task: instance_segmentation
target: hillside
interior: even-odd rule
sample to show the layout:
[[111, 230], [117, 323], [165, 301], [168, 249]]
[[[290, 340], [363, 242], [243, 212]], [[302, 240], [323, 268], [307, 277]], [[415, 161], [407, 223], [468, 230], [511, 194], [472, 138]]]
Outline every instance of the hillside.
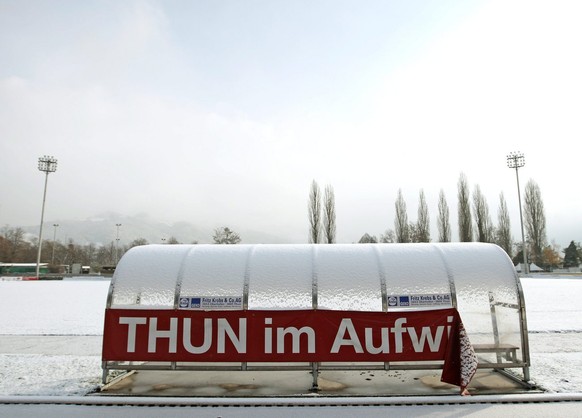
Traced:
[[[162, 243], [171, 237], [176, 238], [181, 243], [212, 243], [213, 229], [220, 226], [199, 226], [183, 221], [172, 223], [165, 223], [151, 218], [147, 215], [126, 216], [110, 212], [102, 214], [83, 220], [72, 220], [62, 219], [48, 220], [44, 223], [43, 234], [43, 240], [52, 240], [55, 233], [54, 224], [58, 224], [56, 231], [56, 240], [60, 242], [67, 242], [71, 239], [78, 244], [93, 243], [99, 245], [104, 245], [115, 241], [117, 233], [116, 224], [122, 224], [119, 228], [119, 236], [120, 244], [126, 244], [138, 238], [144, 238], [150, 243]], [[229, 227], [240, 234], [243, 244], [270, 243], [290, 243], [290, 240], [260, 231], [247, 230], [231, 225], [224, 225]], [[23, 230], [32, 237], [38, 237], [38, 225], [33, 226], [22, 226]]]

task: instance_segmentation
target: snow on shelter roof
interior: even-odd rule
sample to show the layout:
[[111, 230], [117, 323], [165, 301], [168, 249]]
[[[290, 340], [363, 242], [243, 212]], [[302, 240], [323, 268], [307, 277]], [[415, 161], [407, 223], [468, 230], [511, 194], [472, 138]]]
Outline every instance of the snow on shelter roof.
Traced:
[[495, 367], [524, 367], [524, 376], [529, 376], [529, 351], [524, 298], [517, 272], [507, 254], [498, 245], [482, 243], [421, 243], [415, 244], [345, 244], [219, 245], [151, 245], [135, 247], [126, 253], [118, 264], [109, 289], [107, 309], [145, 309], [144, 314], [156, 310], [288, 310], [327, 310], [380, 312], [443, 309], [457, 308], [472, 345], [479, 353], [479, 361]]
[[[427, 243], [423, 244], [348, 244], [214, 245], [151, 245], [134, 247], [123, 256], [118, 265], [112, 281], [107, 304], [108, 308], [151, 309], [177, 309], [181, 298], [220, 297], [239, 297], [242, 302], [239, 309], [269, 309], [274, 310], [321, 309], [367, 311], [382, 311], [402, 309], [435, 309], [452, 306], [458, 309], [469, 333], [489, 334], [497, 327], [499, 335], [505, 335], [513, 340], [519, 338], [523, 299], [517, 273], [507, 254], [495, 244], [473, 243]], [[449, 304], [396, 306], [393, 302], [401, 297], [426, 297], [449, 295]], [[491, 300], [511, 309], [504, 309], [497, 313], [496, 324], [491, 323]]]
[[475, 293], [492, 292], [516, 302], [518, 281], [515, 268], [504, 251], [496, 245], [476, 243], [448, 243], [444, 244], [338, 244], [330, 245], [292, 244], [274, 245], [149, 245], [132, 248], [119, 262], [112, 283], [110, 298], [111, 307], [138, 308], [176, 308], [180, 296], [240, 296], [245, 298], [245, 309], [330, 309], [376, 311], [386, 310], [390, 296], [441, 294], [451, 294], [462, 300], [465, 292]]

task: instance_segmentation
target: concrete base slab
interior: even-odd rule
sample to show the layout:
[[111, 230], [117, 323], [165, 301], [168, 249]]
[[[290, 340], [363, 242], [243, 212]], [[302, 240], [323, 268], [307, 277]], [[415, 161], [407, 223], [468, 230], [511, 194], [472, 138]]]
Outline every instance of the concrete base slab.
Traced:
[[[312, 386], [312, 374], [304, 371], [168, 371], [139, 370], [129, 374], [103, 387], [102, 395], [135, 396], [208, 397], [265, 397], [288, 396], [395, 396], [428, 395], [459, 395], [459, 388], [440, 381], [441, 370], [422, 370], [390, 371], [379, 370], [367, 371], [321, 371], [318, 378], [319, 390], [315, 392], [310, 390]], [[468, 390], [472, 394], [511, 394], [535, 392], [497, 372], [483, 369], [477, 372]]]

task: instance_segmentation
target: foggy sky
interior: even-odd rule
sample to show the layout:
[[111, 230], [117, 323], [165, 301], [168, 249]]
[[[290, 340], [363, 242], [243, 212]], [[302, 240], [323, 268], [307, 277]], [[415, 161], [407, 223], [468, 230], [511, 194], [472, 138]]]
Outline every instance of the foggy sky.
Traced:
[[436, 241], [437, 197], [444, 189], [451, 213], [453, 240], [457, 240], [457, 181], [464, 172], [471, 190], [478, 184], [487, 201], [492, 221], [496, 225], [500, 192], [507, 200], [515, 240], [520, 239], [515, 171], [506, 167], [506, 154], [522, 150], [527, 165], [519, 171], [522, 193], [531, 178], [539, 185], [545, 206], [548, 240], [566, 247], [571, 240], [582, 241], [582, 201], [579, 184], [582, 101], [582, 55], [580, 51], [582, 5], [577, 1], [452, 1], [134, 1], [0, 1], [0, 225], [38, 225], [45, 175], [36, 169], [38, 157], [47, 154], [58, 158], [58, 171], [50, 175], [45, 220], [84, 219], [110, 210], [127, 215], [144, 213], [163, 221], [266, 231], [296, 242], [307, 242], [307, 201], [311, 181], [335, 187], [338, 242], [356, 242], [365, 232], [377, 236], [394, 226], [394, 203], [401, 188], [411, 222], [416, 219], [419, 191], [424, 190], [429, 208], [432, 237]]

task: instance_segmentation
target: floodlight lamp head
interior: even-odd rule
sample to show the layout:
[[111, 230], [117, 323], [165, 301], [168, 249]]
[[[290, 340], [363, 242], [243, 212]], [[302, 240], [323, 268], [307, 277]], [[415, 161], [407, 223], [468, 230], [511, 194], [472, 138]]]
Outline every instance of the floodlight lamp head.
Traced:
[[44, 156], [39, 158], [38, 161], [38, 167], [39, 171], [42, 171], [46, 173], [55, 172], [57, 168], [57, 159], [52, 156], [48, 156]]
[[507, 157], [507, 164], [509, 168], [516, 168], [516, 169], [524, 166], [525, 165], [525, 161], [523, 153], [519, 152], [511, 152]]

